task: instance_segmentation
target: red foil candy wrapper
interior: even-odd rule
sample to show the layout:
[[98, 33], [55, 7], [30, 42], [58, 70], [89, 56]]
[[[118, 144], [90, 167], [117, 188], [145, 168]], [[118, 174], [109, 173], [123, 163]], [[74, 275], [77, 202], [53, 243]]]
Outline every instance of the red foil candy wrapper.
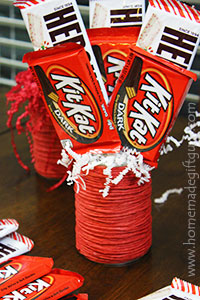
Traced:
[[31, 281], [36, 279], [50, 272], [53, 266], [53, 261], [51, 258], [39, 257], [34, 257], [22, 255], [15, 258], [9, 260], [4, 263], [0, 264], [0, 297], [11, 292], [12, 291], [30, 282]]
[[17, 289], [4, 296], [0, 299], [25, 299], [29, 300], [34, 299], [43, 300], [48, 299], [52, 299], [56, 300], [68, 294], [69, 294], [77, 289], [82, 286], [84, 280], [82, 276], [77, 273], [60, 269], [53, 269], [50, 273], [29, 283], [24, 286]]
[[111, 117], [108, 110], [95, 75], [91, 66], [85, 49], [80, 45], [73, 43], [68, 43], [46, 50], [33, 52], [25, 54], [23, 61], [28, 63], [32, 71], [42, 93], [43, 99], [62, 144], [69, 140], [75, 152], [81, 154], [88, 152], [95, 153], [115, 152], [119, 151], [121, 143]]
[[125, 27], [123, 28], [98, 28], [88, 29], [87, 32], [89, 38], [100, 70], [107, 92], [109, 97], [110, 97], [112, 93], [126, 60], [126, 58], [129, 52], [129, 48], [136, 45], [140, 30], [140, 27]]
[[135, 149], [142, 153], [146, 162], [152, 165], [157, 165], [157, 161], [159, 157], [159, 151], [174, 123], [184, 100], [193, 80], [196, 80], [196, 75], [193, 73], [155, 56], [135, 46], [131, 50], [111, 98], [110, 107], [111, 113], [123, 146]]

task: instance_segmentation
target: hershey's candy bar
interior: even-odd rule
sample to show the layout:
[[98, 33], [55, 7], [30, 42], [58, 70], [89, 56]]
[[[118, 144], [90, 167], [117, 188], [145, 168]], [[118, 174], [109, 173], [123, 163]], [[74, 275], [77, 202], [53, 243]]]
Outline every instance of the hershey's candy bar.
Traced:
[[165, 0], [160, 1], [156, 0], [150, 0], [138, 40], [136, 45], [155, 55], [165, 59], [186, 69], [191, 69], [192, 64], [198, 48], [200, 40], [200, 12], [193, 7], [186, 4], [180, 1], [172, 0], [169, 1]]

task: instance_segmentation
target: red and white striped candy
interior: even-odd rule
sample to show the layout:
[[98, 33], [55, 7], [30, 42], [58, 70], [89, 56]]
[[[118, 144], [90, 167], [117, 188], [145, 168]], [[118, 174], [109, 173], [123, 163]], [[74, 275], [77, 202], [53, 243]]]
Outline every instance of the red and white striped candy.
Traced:
[[19, 228], [19, 223], [14, 219], [1, 219], [0, 222], [0, 239], [11, 233], [15, 231]]
[[200, 23], [200, 12], [193, 7], [181, 2], [182, 1], [172, 0], [149, 0], [149, 3], [154, 7], [161, 10], [166, 10], [164, 11], [169, 12], [187, 19], [195, 21], [198, 23]]
[[189, 293], [195, 295], [200, 296], [200, 287], [196, 285], [189, 283], [188, 282], [175, 277], [172, 281], [171, 286], [171, 287], [175, 289], [180, 290], [183, 292]]
[[15, 2], [13, 2], [13, 4], [14, 6], [19, 8], [20, 9], [24, 9], [30, 7], [34, 5], [36, 5], [40, 3], [46, 1], [44, 0], [15, 0]]
[[33, 248], [34, 244], [32, 240], [29, 238], [16, 232], [15, 232], [8, 235], [0, 240], [0, 263], [4, 262], [13, 257], [21, 255], [29, 251]]

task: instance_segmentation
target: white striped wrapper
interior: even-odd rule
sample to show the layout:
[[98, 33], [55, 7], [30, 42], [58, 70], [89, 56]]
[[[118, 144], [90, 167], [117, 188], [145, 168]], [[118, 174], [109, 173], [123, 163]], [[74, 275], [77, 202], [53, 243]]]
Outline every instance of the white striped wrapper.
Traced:
[[188, 283], [187, 281], [179, 279], [180, 278], [175, 277], [172, 282], [171, 287], [172, 285], [172, 288], [179, 290], [183, 292], [195, 295], [199, 297], [200, 297], [200, 287], [191, 283]]
[[13, 257], [21, 255], [27, 252], [31, 251], [34, 245], [34, 242], [29, 238], [23, 235], [16, 232], [15, 232], [8, 235], [0, 240], [0, 263], [4, 262]]
[[157, 56], [167, 60], [183, 68], [190, 70], [192, 66], [200, 41], [200, 12], [195, 8], [176, 0], [149, 0], [149, 4], [145, 16], [137, 43], [137, 46], [140, 47]]
[[0, 239], [11, 233], [15, 231], [19, 228], [19, 223], [14, 219], [1, 219], [0, 222]]

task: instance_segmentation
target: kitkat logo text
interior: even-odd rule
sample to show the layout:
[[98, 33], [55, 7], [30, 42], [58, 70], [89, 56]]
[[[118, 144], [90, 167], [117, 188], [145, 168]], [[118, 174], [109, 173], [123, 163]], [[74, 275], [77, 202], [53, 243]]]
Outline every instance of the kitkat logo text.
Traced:
[[7, 264], [2, 267], [1, 266], [0, 264], [0, 285], [1, 285], [5, 282], [12, 278], [13, 276], [17, 275], [22, 268], [22, 264], [21, 263], [17, 263], [11, 262]]
[[73, 138], [79, 142], [87, 144], [92, 143], [98, 140], [102, 134], [103, 130], [103, 122], [100, 108], [95, 98], [91, 92], [86, 84], [75, 74], [70, 70], [61, 66], [55, 65], [49, 67], [46, 73], [51, 83], [59, 97], [58, 104], [53, 108], [51, 108], [51, 112], [54, 118], [65, 131]]
[[11, 292], [7, 295], [3, 296], [2, 299], [22, 300], [28, 299], [30, 300], [37, 299], [38, 297], [52, 286], [54, 281], [54, 277], [50, 275], [47, 275], [28, 284], [16, 290]]
[[120, 74], [120, 73], [124, 66], [127, 55], [125, 52], [117, 49], [113, 49], [108, 51], [103, 55], [103, 59], [106, 71], [107, 76], [106, 89], [109, 97], [111, 95], [113, 91]]
[[147, 151], [152, 149], [160, 143], [168, 130], [173, 115], [174, 103], [172, 90], [166, 76], [159, 70], [152, 68], [147, 68], [142, 71], [138, 88], [137, 93], [133, 98], [129, 98], [127, 94], [123, 99], [123, 102], [118, 102], [115, 106], [115, 124], [117, 124], [117, 129], [121, 139], [125, 141], [125, 144], [133, 147], [141, 151]]

